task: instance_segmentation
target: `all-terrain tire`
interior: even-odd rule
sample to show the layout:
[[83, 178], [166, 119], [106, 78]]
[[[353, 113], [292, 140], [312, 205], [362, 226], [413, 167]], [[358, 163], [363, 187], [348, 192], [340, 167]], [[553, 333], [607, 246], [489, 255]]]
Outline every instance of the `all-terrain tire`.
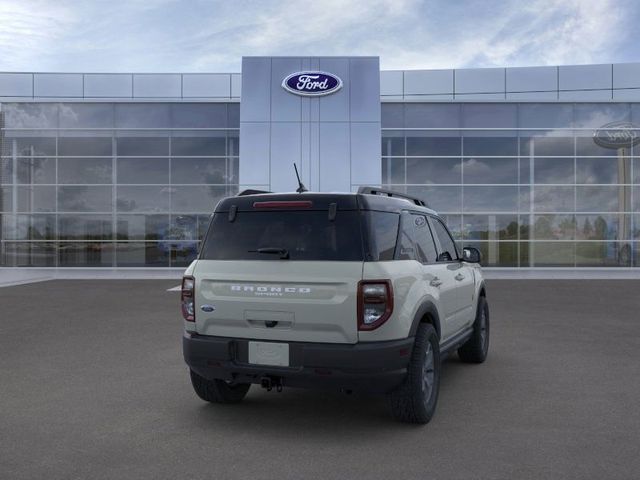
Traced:
[[220, 379], [209, 380], [190, 370], [190, 376], [192, 385], [197, 395], [203, 400], [214, 403], [238, 403], [242, 401], [246, 395], [251, 385], [247, 383], [235, 384], [230, 384]]
[[473, 327], [473, 332], [469, 340], [462, 345], [458, 350], [458, 355], [463, 362], [470, 363], [483, 363], [488, 355], [489, 341], [489, 311], [488, 304], [484, 296], [480, 296], [478, 300], [478, 304], [476, 316]]
[[399, 421], [410, 423], [425, 424], [429, 422], [435, 412], [438, 398], [441, 368], [440, 361], [439, 340], [436, 332], [431, 324], [421, 323], [418, 328], [413, 349], [408, 367], [407, 377], [402, 385], [388, 395], [388, 399], [393, 417]]

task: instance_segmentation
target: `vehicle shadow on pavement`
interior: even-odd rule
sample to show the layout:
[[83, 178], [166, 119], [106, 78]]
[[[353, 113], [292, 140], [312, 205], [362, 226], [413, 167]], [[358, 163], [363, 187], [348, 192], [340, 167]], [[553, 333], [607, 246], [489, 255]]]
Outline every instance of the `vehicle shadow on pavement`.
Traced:
[[[346, 432], [355, 429], [360, 436], [364, 432], [380, 432], [381, 426], [393, 430], [400, 428], [415, 428], [419, 426], [396, 422], [390, 414], [385, 395], [369, 395], [357, 393], [348, 394], [332, 391], [285, 388], [280, 394], [274, 390], [269, 392], [254, 384], [242, 403], [234, 405], [217, 405], [204, 403], [198, 408], [189, 410], [194, 414], [201, 428], [205, 425], [215, 428], [232, 428], [236, 431], [246, 429], [247, 433], [256, 434], [263, 432], [267, 438], [275, 431], [280, 435], [300, 436], [300, 428], [307, 434], [322, 433], [339, 430]], [[465, 367], [454, 354], [443, 363], [443, 372], [439, 402], [446, 402], [448, 384], [456, 382], [456, 373]]]

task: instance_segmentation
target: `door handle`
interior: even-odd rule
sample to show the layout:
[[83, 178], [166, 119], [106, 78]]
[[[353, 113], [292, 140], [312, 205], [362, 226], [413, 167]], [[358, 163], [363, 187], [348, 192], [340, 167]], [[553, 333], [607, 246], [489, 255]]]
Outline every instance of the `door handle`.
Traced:
[[466, 277], [460, 273], [459, 273], [454, 277], [456, 281], [461, 281]]
[[439, 287], [443, 283], [438, 277], [434, 277], [430, 282], [430, 285], [434, 287]]

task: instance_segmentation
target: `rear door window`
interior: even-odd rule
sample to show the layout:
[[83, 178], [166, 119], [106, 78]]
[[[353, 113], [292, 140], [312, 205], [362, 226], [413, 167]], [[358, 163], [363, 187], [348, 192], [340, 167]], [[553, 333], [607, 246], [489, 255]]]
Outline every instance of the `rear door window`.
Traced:
[[359, 211], [338, 211], [335, 219], [330, 220], [327, 211], [308, 211], [280, 211], [238, 212], [234, 220], [230, 222], [228, 212], [217, 212], [211, 221], [200, 256], [203, 260], [280, 260], [281, 254], [266, 253], [264, 249], [276, 249], [286, 251], [290, 260], [362, 261], [364, 257], [360, 229]]

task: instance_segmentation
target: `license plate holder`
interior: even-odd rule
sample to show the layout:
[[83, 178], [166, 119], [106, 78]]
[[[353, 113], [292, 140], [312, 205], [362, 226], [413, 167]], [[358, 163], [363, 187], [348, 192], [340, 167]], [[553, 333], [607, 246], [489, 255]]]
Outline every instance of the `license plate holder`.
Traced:
[[286, 367], [290, 366], [289, 359], [289, 343], [264, 342], [248, 341], [248, 362], [251, 364], [277, 366]]

